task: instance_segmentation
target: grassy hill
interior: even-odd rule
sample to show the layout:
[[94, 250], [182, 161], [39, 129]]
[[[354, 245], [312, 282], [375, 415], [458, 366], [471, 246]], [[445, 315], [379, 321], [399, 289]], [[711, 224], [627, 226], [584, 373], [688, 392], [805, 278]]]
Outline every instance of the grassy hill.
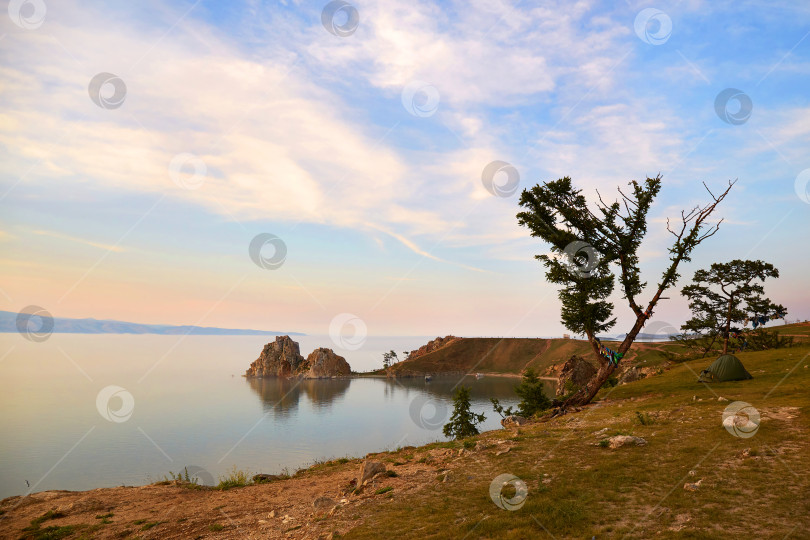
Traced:
[[[591, 350], [587, 341], [571, 339], [513, 338], [460, 338], [439, 349], [416, 358], [403, 361], [393, 366], [390, 372], [399, 376], [463, 372], [475, 372], [499, 374], [518, 374], [527, 367], [532, 367], [540, 374], [546, 373], [552, 366], [565, 362], [572, 354], [578, 354], [591, 361]], [[621, 366], [636, 365], [647, 367], [659, 367], [669, 363], [669, 356], [687, 354], [685, 347], [675, 342], [642, 342], [636, 341], [622, 362]], [[810, 342], [810, 323], [799, 323], [766, 328], [787, 336], [793, 336], [796, 342]], [[608, 347], [617, 349], [619, 342], [602, 341]]]
[[[738, 354], [755, 379], [709, 385], [696, 383], [696, 375], [707, 363], [706, 358], [684, 362], [660, 375], [602, 391], [585, 411], [519, 429], [519, 433], [505, 431], [484, 433], [467, 444], [502, 442], [491, 450], [475, 451], [455, 460], [420, 497], [392, 497], [366, 509], [363, 520], [345, 538], [375, 538], [380, 530], [398, 530], [397, 538], [647, 538], [810, 538], [810, 472], [804, 460], [810, 448], [810, 368], [810, 346]], [[502, 473], [514, 474], [528, 484], [528, 496], [522, 509], [511, 512], [496, 508], [488, 494], [490, 481]], [[722, 426], [723, 409], [736, 400], [750, 403], [762, 414], [760, 428], [751, 439], [735, 437]], [[616, 434], [644, 437], [648, 445], [612, 449], [600, 447], [599, 442]], [[701, 481], [695, 492], [684, 489], [685, 484]], [[406, 452], [395, 452], [391, 457], [399, 461]], [[443, 443], [457, 450], [463, 443]]]
[[[425, 355], [398, 363], [391, 368], [392, 373], [400, 376], [457, 372], [476, 372], [500, 374], [518, 374], [527, 367], [531, 367], [542, 374], [554, 365], [564, 362], [574, 354], [578, 354], [590, 360], [590, 346], [586, 341], [569, 339], [509, 338], [460, 338], [448, 345]], [[658, 366], [666, 363], [667, 358], [663, 352], [682, 352], [683, 347], [673, 343], [647, 343], [637, 342], [623, 361], [624, 365]], [[604, 341], [605, 345], [612, 348], [618, 347], [618, 343]]]

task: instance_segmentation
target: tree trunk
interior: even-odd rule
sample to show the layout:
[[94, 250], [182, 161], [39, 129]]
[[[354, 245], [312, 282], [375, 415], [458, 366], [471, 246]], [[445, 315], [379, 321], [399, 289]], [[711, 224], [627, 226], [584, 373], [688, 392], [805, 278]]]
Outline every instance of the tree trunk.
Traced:
[[724, 334], [723, 355], [727, 354], [728, 350], [728, 346], [731, 320], [731, 315], [733, 303], [733, 299], [734, 295], [732, 293], [729, 297], [729, 304], [727, 312], [727, 317]]
[[[607, 379], [612, 375], [618, 366], [618, 363], [615, 364], [605, 359], [600, 353], [594, 337], [589, 334], [588, 337], [600, 365], [599, 369], [592, 379], [583, 387], [563, 403], [562, 408], [565, 409], [572, 405], [586, 405], [594, 398]], [[645, 324], [647, 317], [643, 314], [637, 316], [636, 322], [619, 347], [617, 352], [624, 356], [630, 348], [636, 337]]]

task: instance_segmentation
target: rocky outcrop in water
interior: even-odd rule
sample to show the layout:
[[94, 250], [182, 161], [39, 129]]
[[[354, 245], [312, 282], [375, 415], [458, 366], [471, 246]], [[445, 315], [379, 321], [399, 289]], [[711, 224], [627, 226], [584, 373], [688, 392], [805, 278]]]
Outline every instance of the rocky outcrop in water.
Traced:
[[351, 374], [351, 368], [344, 358], [334, 353], [331, 349], [321, 348], [314, 350], [306, 360], [300, 353], [299, 345], [287, 335], [276, 337], [275, 341], [265, 345], [259, 357], [250, 366], [244, 375], [249, 378], [284, 377], [323, 378], [327, 377], [346, 376]]
[[306, 362], [309, 367], [308, 371], [304, 375], [305, 378], [316, 378], [340, 376], [347, 376], [351, 374], [351, 369], [347, 361], [343, 357], [336, 354], [330, 349], [326, 348], [318, 348], [309, 355]]
[[276, 336], [276, 340], [265, 345], [258, 359], [253, 362], [246, 373], [246, 377], [289, 377], [294, 375], [305, 361], [303, 357], [300, 353], [299, 345], [288, 336]]

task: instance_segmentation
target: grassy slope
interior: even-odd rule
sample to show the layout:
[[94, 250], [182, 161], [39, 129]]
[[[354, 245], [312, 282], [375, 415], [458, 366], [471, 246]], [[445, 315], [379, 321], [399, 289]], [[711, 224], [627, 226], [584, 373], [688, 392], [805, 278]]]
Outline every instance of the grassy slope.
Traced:
[[[581, 340], [559, 339], [519, 338], [463, 338], [444, 347], [416, 359], [403, 361], [392, 368], [395, 373], [402, 374], [411, 373], [416, 374], [450, 372], [474, 372], [519, 374], [525, 367], [531, 366], [542, 374], [551, 366], [565, 361], [573, 354], [581, 355], [590, 361], [592, 355], [588, 342]], [[681, 350], [677, 344], [667, 343], [646, 343], [636, 342], [623, 363], [655, 366], [665, 363], [666, 359], [661, 350]], [[609, 348], [617, 347], [618, 343], [604, 342]]]
[[[696, 373], [706, 365], [706, 359], [682, 363], [661, 375], [601, 392], [598, 403], [581, 412], [521, 429], [512, 451], [500, 456], [476, 451], [463, 458], [462, 465], [415, 499], [390, 499], [369, 510], [361, 525], [345, 537], [350, 538], [377, 538], [382, 530], [399, 538], [542, 538], [550, 534], [557, 538], [672, 538], [810, 538], [810, 470], [805, 462], [810, 445], [810, 368], [810, 346], [738, 355], [755, 378], [749, 381], [705, 385], [696, 383]], [[717, 401], [718, 396], [752, 403], [764, 416], [759, 431], [750, 439], [735, 438], [721, 426], [721, 415], [728, 403]], [[497, 508], [488, 497], [489, 482], [503, 472], [516, 475], [526, 482], [530, 493], [522, 510], [510, 512]], [[596, 445], [599, 438], [626, 433], [646, 438], [648, 446], [612, 450]], [[653, 416], [654, 423], [643, 426], [636, 418], [637, 411]], [[512, 438], [507, 431], [485, 433], [476, 438]], [[703, 479], [698, 492], [684, 491], [683, 484]], [[607, 433], [597, 436], [592, 433], [607, 426]], [[743, 449], [750, 449], [750, 457], [744, 457]]]

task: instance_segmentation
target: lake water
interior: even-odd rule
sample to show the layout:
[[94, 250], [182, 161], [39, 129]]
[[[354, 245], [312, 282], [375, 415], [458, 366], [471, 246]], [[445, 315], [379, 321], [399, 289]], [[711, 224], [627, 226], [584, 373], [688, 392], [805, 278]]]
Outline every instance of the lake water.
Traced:
[[[210, 474], [198, 473], [205, 483], [218, 478], [234, 466], [255, 473], [291, 472], [318, 459], [352, 456], [445, 439], [440, 430], [452, 410], [451, 394], [459, 382], [472, 387], [473, 409], [488, 416], [482, 429], [498, 429], [500, 417], [493, 412], [488, 398], [497, 396], [506, 406], [517, 402], [512, 390], [518, 379], [502, 377], [437, 377], [428, 384], [420, 378], [394, 380], [360, 379], [291, 381], [271, 379], [249, 380], [241, 376], [271, 336], [190, 336], [53, 334], [46, 342], [30, 342], [15, 334], [0, 334], [0, 376], [5, 386], [0, 399], [0, 498], [50, 489], [82, 490], [103, 487], [145, 484], [188, 466], [202, 468]], [[334, 348], [358, 371], [381, 367], [383, 350], [411, 351], [433, 337], [370, 337], [359, 351], [343, 351], [334, 347], [326, 336], [297, 336], [304, 357], [318, 346]]]

